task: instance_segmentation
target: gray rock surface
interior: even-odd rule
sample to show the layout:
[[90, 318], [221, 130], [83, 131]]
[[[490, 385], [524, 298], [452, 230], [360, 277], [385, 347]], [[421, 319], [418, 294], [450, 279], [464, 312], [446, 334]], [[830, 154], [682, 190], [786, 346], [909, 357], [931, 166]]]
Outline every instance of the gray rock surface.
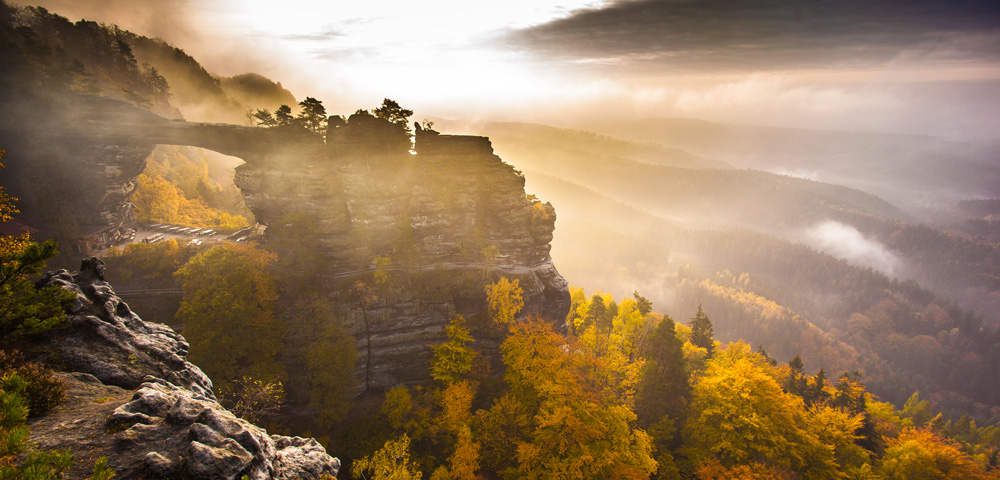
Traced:
[[39, 284], [54, 284], [78, 294], [69, 316], [70, 328], [49, 333], [43, 350], [50, 351], [48, 361], [72, 373], [59, 373], [59, 378], [68, 385], [67, 400], [45, 416], [31, 421], [31, 439], [44, 449], [69, 449], [78, 459], [77, 468], [91, 468], [95, 459], [107, 455], [111, 467], [118, 472], [116, 478], [146, 478], [238, 479], [245, 475], [252, 479], [305, 479], [337, 474], [340, 464], [316, 440], [275, 435], [235, 416], [216, 401], [211, 382], [196, 365], [186, 362], [188, 343], [168, 326], [144, 322], [121, 301], [103, 278], [103, 261], [95, 258], [84, 261], [80, 273], [61, 271], [45, 276]]
[[76, 274], [61, 270], [47, 274], [39, 281], [39, 285], [57, 285], [78, 295], [68, 313], [69, 328], [50, 332], [48, 336], [48, 363], [61, 366], [63, 370], [90, 374], [106, 384], [129, 389], [137, 389], [147, 376], [157, 377], [191, 390], [195, 394], [211, 400], [215, 399], [211, 380], [196, 366], [186, 361], [189, 345], [185, 339], [166, 325], [145, 322], [132, 311], [125, 302], [115, 295], [113, 289], [104, 279], [104, 263], [100, 259], [93, 258], [83, 261], [80, 271]]
[[128, 466], [125, 476], [172, 478], [236, 479], [245, 475], [251, 479], [274, 479], [317, 478], [323, 474], [336, 475], [340, 467], [340, 461], [326, 454], [325, 449], [313, 439], [272, 435], [235, 416], [220, 405], [160, 379], [150, 377], [134, 394], [131, 401], [117, 407], [107, 420], [108, 431], [113, 432], [115, 450], [121, 455], [142, 460]]

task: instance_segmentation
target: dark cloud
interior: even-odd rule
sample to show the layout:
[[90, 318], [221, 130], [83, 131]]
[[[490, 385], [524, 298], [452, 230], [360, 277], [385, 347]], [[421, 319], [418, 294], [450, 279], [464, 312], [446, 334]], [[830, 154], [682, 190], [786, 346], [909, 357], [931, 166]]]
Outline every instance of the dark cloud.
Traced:
[[1000, 3], [995, 0], [637, 0], [623, 1], [602, 9], [581, 11], [563, 19], [513, 32], [508, 37], [510, 44], [556, 58], [572, 60], [610, 60], [614, 63], [653, 62], [683, 69], [728, 69], [811, 68], [829, 65], [861, 65], [887, 61], [901, 55], [931, 55], [940, 60], [984, 60], [992, 63], [1000, 58]]

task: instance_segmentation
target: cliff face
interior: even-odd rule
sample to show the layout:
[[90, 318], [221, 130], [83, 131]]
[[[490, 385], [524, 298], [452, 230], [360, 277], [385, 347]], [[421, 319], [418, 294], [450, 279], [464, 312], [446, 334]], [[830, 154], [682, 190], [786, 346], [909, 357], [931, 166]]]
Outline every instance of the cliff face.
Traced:
[[[321, 253], [322, 266], [311, 270], [308, 265], [298, 265], [306, 276], [342, 291], [357, 281], [379, 283], [370, 279], [372, 271], [385, 272], [390, 279], [376, 288], [377, 300], [342, 311], [356, 338], [365, 368], [358, 371], [364, 384], [374, 388], [388, 388], [398, 383], [426, 380], [431, 345], [447, 341], [443, 329], [454, 313], [481, 318], [487, 305], [483, 285], [503, 275], [519, 281], [525, 303], [523, 314], [536, 314], [556, 322], [564, 319], [569, 307], [568, 285], [554, 267], [549, 254], [555, 219], [554, 207], [526, 198], [523, 176], [495, 155], [486, 137], [454, 136], [418, 131], [414, 152], [393, 145], [392, 137], [352, 125], [358, 123], [353, 116], [347, 123], [330, 127], [325, 147], [306, 156], [274, 155], [255, 159], [237, 168], [236, 183], [260, 223], [268, 225], [264, 235], [269, 245], [294, 256], [296, 250], [312, 248]], [[494, 352], [501, 339], [484, 328], [474, 330], [481, 349]]]
[[167, 326], [144, 322], [117, 296], [103, 277], [103, 262], [91, 258], [76, 275], [64, 270], [47, 275], [39, 284], [55, 284], [78, 295], [69, 313], [70, 328], [48, 332], [41, 348], [33, 349], [67, 372], [58, 376], [69, 387], [68, 400], [47, 414], [30, 422], [32, 441], [44, 449], [68, 449], [78, 458], [71, 478], [85, 478], [96, 457], [107, 456], [117, 478], [174, 478], [237, 479], [245, 476], [252, 479], [280, 479], [317, 478], [324, 474], [336, 476], [341, 463], [313, 439], [273, 435], [231, 414], [216, 401], [211, 382], [198, 367], [186, 361], [188, 343]]
[[[364, 386], [381, 387], [428, 378], [429, 345], [446, 341], [444, 328], [453, 313], [481, 319], [487, 306], [483, 286], [503, 275], [519, 281], [525, 304], [522, 314], [537, 314], [558, 323], [564, 319], [570, 304], [567, 285], [552, 263], [549, 252], [556, 217], [552, 205], [526, 198], [523, 177], [494, 154], [486, 137], [451, 136], [418, 131], [413, 153], [407, 137], [371, 116], [354, 116], [348, 121], [332, 121], [326, 140], [299, 127], [260, 128], [170, 121], [127, 104], [113, 100], [82, 97], [61, 115], [50, 114], [48, 124], [15, 134], [19, 138], [34, 138], [36, 152], [55, 144], [49, 168], [58, 173], [58, 181], [87, 200], [74, 203], [73, 219], [118, 227], [128, 220], [130, 196], [148, 153], [157, 143], [198, 146], [246, 160], [237, 170], [235, 181], [264, 231], [265, 246], [279, 253], [286, 271], [302, 276], [311, 288], [321, 290], [344, 306], [340, 313], [356, 337], [364, 366], [358, 370]], [[362, 305], [343, 293], [360, 280], [376, 290], [377, 298]], [[501, 339], [484, 327], [473, 331], [486, 351], [494, 350]], [[46, 175], [36, 169], [20, 166], [16, 176], [30, 192], [32, 175]], [[46, 196], [39, 193], [28, 200], [31, 210], [46, 210]], [[31, 152], [18, 147], [12, 153], [23, 157]], [[383, 280], [372, 279], [377, 270]]]

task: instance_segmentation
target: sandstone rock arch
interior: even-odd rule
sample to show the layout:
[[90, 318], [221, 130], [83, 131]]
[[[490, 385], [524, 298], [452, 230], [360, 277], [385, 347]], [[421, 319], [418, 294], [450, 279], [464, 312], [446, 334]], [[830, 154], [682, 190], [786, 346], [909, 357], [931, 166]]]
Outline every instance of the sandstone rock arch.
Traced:
[[[555, 269], [549, 254], [556, 213], [550, 204], [537, 204], [525, 197], [524, 177], [494, 154], [488, 138], [423, 133], [417, 138], [415, 155], [372, 148], [370, 136], [355, 135], [341, 124], [326, 143], [321, 136], [293, 127], [267, 129], [169, 120], [121, 101], [88, 97], [50, 118], [43, 128], [19, 134], [18, 153], [31, 152], [41, 159], [35, 170], [49, 171], [58, 187], [72, 191], [75, 201], [67, 202], [74, 220], [120, 227], [128, 219], [129, 197], [152, 149], [159, 144], [197, 146], [245, 160], [235, 171], [235, 182], [258, 221], [266, 226], [265, 241], [301, 242], [302, 229], [287, 228], [304, 218], [309, 220], [308, 237], [319, 260], [310, 260], [316, 274], [334, 290], [337, 282], [368, 270], [374, 258], [392, 258], [394, 264], [419, 272], [440, 272], [441, 283], [432, 293], [411, 284], [367, 311], [344, 309], [343, 316], [357, 338], [367, 365], [365, 384], [378, 388], [427, 379], [426, 362], [432, 354], [428, 346], [445, 340], [444, 327], [453, 313], [476, 316], [486, 309], [483, 289], [470, 288], [468, 278], [485, 279], [481, 249], [489, 245], [496, 254], [490, 274], [517, 276], [524, 291], [525, 311], [562, 323], [569, 308], [568, 285]], [[500, 338], [483, 338], [479, 346], [496, 351]], [[32, 199], [44, 208], [45, 194]], [[374, 317], [374, 322], [361, 321], [362, 313]]]

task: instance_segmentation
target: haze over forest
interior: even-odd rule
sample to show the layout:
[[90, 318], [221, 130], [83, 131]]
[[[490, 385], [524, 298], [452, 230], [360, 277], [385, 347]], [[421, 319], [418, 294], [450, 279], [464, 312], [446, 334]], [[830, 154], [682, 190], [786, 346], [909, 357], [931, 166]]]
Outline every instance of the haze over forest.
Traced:
[[[585, 450], [616, 428], [605, 465], [571, 478], [744, 478], [767, 478], [900, 478], [894, 458], [909, 442], [953, 448], [972, 479], [1000, 475], [1000, 110], [1000, 7], [993, 1], [612, 0], [477, 2], [278, 2], [226, 0], [44, 0], [22, 10], [6, 1], [0, 5], [0, 52], [12, 68], [0, 74], [2, 182], [20, 211], [0, 223], [59, 241], [61, 254], [49, 264], [75, 268], [81, 254], [105, 256], [109, 281], [139, 317], [179, 328], [191, 344], [190, 359], [211, 376], [225, 404], [242, 380], [283, 381], [287, 397], [269, 420], [271, 430], [320, 437], [331, 453], [354, 462], [411, 435], [415, 470], [440, 478], [519, 478], [526, 472], [551, 472], [567, 449], [547, 451], [546, 438], [579, 438]], [[752, 458], [717, 453], [709, 404], [726, 396], [719, 379], [763, 382], [748, 389], [785, 402], [775, 412], [793, 412], [785, 446]], [[545, 433], [544, 413], [566, 403], [603, 423], [590, 432]], [[225, 234], [204, 245], [194, 233], [162, 242], [160, 223]], [[726, 419], [767, 410], [764, 404], [739, 409]], [[0, 343], [17, 337], [0, 321]], [[503, 461], [517, 449], [516, 467]]]
[[280, 81], [299, 98], [307, 94], [325, 100], [329, 111], [353, 111], [357, 105], [375, 104], [386, 94], [426, 117], [526, 121], [575, 128], [584, 121], [666, 117], [692, 117], [708, 120], [794, 127], [927, 134], [962, 139], [993, 140], [1000, 106], [997, 90], [1000, 79], [996, 4], [987, 0], [954, 2], [885, 0], [871, 2], [715, 1], [618, 0], [474, 2], [281, 2], [220, 0], [206, 1], [48, 0], [39, 4], [72, 19], [84, 18], [114, 24], [150, 37], [159, 37], [195, 56], [211, 73], [225, 77], [252, 71]]

